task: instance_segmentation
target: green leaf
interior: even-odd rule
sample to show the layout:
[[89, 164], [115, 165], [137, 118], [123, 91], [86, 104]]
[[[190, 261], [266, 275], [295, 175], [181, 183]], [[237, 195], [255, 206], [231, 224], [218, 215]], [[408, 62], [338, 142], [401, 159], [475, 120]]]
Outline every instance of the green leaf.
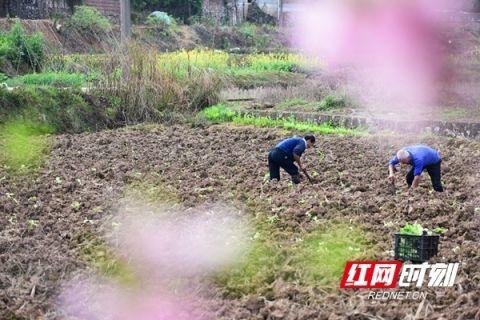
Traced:
[[414, 223], [416, 224], [407, 224], [403, 227], [400, 229], [399, 233], [401, 234], [418, 235], [422, 235], [424, 229], [423, 228], [420, 224]]

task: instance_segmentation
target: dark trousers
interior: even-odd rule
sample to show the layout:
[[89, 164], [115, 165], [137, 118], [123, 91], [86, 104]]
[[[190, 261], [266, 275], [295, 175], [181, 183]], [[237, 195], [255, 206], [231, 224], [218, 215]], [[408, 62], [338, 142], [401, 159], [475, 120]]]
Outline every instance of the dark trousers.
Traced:
[[[441, 181], [441, 159], [438, 163], [426, 166], [425, 168], [427, 171], [431, 179], [432, 184], [435, 191], [439, 192], [443, 192], [443, 187]], [[414, 179], [414, 169], [412, 166], [412, 169], [407, 173], [406, 178], [407, 183], [410, 188]]]
[[287, 173], [291, 175], [293, 183], [298, 184], [300, 181], [300, 177], [299, 172], [297, 167], [294, 163], [293, 156], [289, 155], [279, 148], [276, 148], [271, 150], [268, 156], [268, 162], [270, 174], [270, 180], [276, 179], [280, 181], [280, 168], [283, 168]]

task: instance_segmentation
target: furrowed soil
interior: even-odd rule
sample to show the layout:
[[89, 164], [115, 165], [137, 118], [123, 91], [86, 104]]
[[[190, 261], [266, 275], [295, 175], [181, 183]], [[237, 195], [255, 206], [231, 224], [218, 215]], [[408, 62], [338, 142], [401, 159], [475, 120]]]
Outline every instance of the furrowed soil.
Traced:
[[[266, 217], [278, 215], [275, 229], [289, 239], [334, 219], [341, 219], [361, 226], [375, 236], [376, 259], [393, 259], [393, 233], [406, 222], [417, 222], [428, 228], [440, 226], [449, 230], [442, 236], [438, 256], [431, 261], [462, 262], [454, 288], [431, 289], [424, 287], [428, 295], [425, 301], [412, 300], [370, 301], [364, 291], [316, 290], [307, 285], [279, 278], [272, 281], [270, 295], [252, 294], [237, 298], [226, 298], [221, 289], [212, 284], [207, 313], [213, 318], [241, 319], [478, 319], [480, 315], [480, 253], [478, 243], [480, 236], [480, 173], [479, 169], [480, 147], [478, 142], [454, 138], [393, 136], [389, 135], [358, 137], [320, 136], [315, 147], [305, 153], [306, 165], [311, 174], [315, 172], [316, 184], [305, 183], [293, 188], [284, 172], [279, 186], [271, 187], [265, 181], [267, 153], [278, 141], [292, 133], [277, 130], [246, 127], [214, 126], [195, 128], [184, 126], [140, 126], [104, 132], [56, 136], [47, 164], [32, 177], [15, 177], [5, 171], [0, 173], [0, 318], [60, 318], [55, 303], [59, 288], [63, 282], [79, 274], [93, 272], [83, 256], [82, 248], [96, 236], [100, 237], [100, 226], [121, 198], [126, 185], [140, 177], [158, 174], [162, 184], [174, 190], [179, 202], [188, 207], [220, 202], [241, 208], [247, 217], [260, 213]], [[407, 169], [401, 168], [396, 195], [390, 194], [386, 165], [390, 157], [399, 147], [415, 143], [425, 143], [439, 149], [442, 155], [443, 179], [446, 193], [433, 193], [426, 173], [419, 189], [408, 196], [403, 177]]]

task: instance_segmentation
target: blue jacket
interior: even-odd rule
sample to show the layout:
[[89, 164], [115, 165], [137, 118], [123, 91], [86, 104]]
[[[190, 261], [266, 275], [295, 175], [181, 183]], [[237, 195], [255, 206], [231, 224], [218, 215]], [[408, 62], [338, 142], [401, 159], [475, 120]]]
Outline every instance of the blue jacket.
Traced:
[[283, 140], [275, 147], [280, 149], [289, 155], [293, 157], [293, 153], [300, 157], [306, 149], [307, 145], [306, 144], [306, 140], [302, 138], [297, 137], [294, 137]]
[[[422, 172], [426, 166], [438, 163], [441, 159], [437, 151], [429, 147], [422, 145], [417, 145], [401, 148], [406, 151], [410, 154], [411, 159], [409, 164], [414, 167], [414, 176], [419, 176]], [[396, 155], [390, 160], [390, 164], [394, 166], [400, 163]]]

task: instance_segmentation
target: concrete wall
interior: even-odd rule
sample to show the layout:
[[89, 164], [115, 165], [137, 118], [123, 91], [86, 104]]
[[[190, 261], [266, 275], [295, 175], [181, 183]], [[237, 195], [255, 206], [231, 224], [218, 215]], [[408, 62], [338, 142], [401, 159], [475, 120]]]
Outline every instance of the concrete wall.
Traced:
[[299, 6], [300, 1], [296, 0], [256, 0], [257, 4], [267, 13], [280, 20], [287, 20], [294, 14], [300, 10], [300, 4]]
[[276, 18], [278, 17], [279, 3], [279, 1], [277, 0], [256, 0], [257, 5], [266, 13]]
[[203, 2], [202, 13], [205, 18], [213, 19], [219, 23], [223, 23], [228, 22], [231, 24], [235, 24], [243, 22], [248, 12], [248, 5], [247, 0], [229, 0], [225, 2], [224, 0], [204, 0]]
[[[234, 24], [243, 22], [247, 17], [249, 8], [252, 1], [246, 0], [231, 0], [227, 1], [227, 7], [223, 0], [204, 0], [203, 5], [203, 13], [205, 17], [211, 17], [218, 21], [223, 21], [228, 13], [228, 21]], [[280, 0], [255, 0], [256, 3], [261, 10], [277, 19], [283, 14], [279, 11], [282, 7], [286, 14], [294, 12], [297, 6], [298, 0], [283, 0], [280, 2], [285, 4], [279, 8]]]

